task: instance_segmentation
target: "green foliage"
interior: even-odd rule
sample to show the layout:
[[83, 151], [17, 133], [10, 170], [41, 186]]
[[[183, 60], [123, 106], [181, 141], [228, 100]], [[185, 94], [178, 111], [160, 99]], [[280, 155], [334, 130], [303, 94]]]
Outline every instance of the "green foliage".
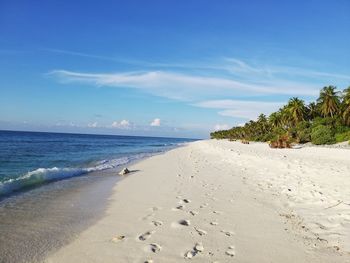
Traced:
[[337, 143], [339, 142], [350, 141], [350, 131], [346, 131], [348, 132], [338, 133], [337, 134], [336, 132], [335, 137]]
[[333, 133], [331, 128], [328, 126], [320, 125], [313, 128], [312, 127], [311, 138], [312, 143], [316, 145], [329, 144], [334, 144], [336, 141]]
[[341, 93], [333, 86], [323, 87], [320, 93], [317, 103], [311, 102], [306, 106], [303, 100], [295, 97], [290, 99], [287, 104], [267, 117], [262, 113], [256, 121], [251, 120], [242, 127], [234, 127], [230, 130], [211, 132], [211, 138], [223, 139], [259, 141], [263, 142], [270, 141], [275, 141], [284, 136], [288, 136], [290, 141], [301, 143], [312, 142], [316, 144], [329, 144], [346, 140], [350, 140], [350, 87], [346, 89]]
[[311, 126], [309, 122], [305, 121], [298, 123], [296, 127], [296, 139], [298, 143], [306, 143], [311, 141]]

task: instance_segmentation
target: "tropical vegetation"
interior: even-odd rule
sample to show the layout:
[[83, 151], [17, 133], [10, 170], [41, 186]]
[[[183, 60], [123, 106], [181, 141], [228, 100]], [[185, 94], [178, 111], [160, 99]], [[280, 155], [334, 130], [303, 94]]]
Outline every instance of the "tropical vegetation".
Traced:
[[301, 99], [296, 97], [291, 98], [288, 103], [268, 116], [260, 114], [256, 120], [250, 120], [242, 126], [234, 127], [228, 130], [215, 131], [211, 133], [211, 138], [222, 139], [257, 141], [265, 142], [270, 141], [275, 141], [282, 137], [287, 138], [290, 142], [303, 143], [311, 142], [316, 145], [327, 144], [333, 144], [337, 142], [350, 141], [350, 86], [342, 91], [338, 91], [335, 86], [327, 86], [321, 90], [318, 99], [314, 102], [307, 104]]

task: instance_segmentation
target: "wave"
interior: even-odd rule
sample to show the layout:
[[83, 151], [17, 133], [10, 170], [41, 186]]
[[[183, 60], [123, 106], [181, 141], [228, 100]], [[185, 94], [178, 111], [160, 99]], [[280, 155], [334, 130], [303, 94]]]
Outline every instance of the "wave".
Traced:
[[40, 168], [36, 169], [16, 178], [10, 179], [0, 183], [0, 196], [8, 195], [14, 192], [30, 188], [46, 183], [63, 179], [71, 178], [72, 177], [86, 174], [92, 172], [105, 170], [115, 168], [119, 166], [124, 165], [133, 161], [154, 155], [150, 153], [141, 153], [132, 156], [119, 158], [110, 160], [104, 160], [97, 162], [95, 166], [90, 167], [78, 168], [71, 168], [67, 167], [61, 168], [56, 167], [48, 168]]

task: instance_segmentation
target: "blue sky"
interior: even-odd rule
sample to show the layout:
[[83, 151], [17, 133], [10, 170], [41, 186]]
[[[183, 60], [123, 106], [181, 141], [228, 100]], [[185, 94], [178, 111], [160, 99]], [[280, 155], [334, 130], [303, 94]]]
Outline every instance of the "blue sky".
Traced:
[[349, 50], [350, 4], [349, 0], [269, 1], [207, 1], [203, 0], [175, 1], [31, 1], [1, 0], [0, 8], [0, 129], [165, 136], [206, 138], [212, 130], [237, 125], [254, 118], [261, 112], [268, 114], [276, 110], [292, 96], [301, 97], [307, 102], [316, 98], [321, 87], [332, 84], [342, 89], [350, 85], [350, 54]]

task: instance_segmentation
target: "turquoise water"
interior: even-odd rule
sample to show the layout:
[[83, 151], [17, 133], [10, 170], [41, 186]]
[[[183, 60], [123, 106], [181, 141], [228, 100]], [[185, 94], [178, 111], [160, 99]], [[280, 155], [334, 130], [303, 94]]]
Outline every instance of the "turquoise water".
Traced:
[[128, 164], [129, 162], [144, 158], [165, 151], [192, 140], [188, 139], [124, 136], [72, 134], [6, 131], [0, 131], [0, 198], [11, 194], [15, 192], [21, 191], [54, 181], [78, 176], [92, 172], [105, 170]]

